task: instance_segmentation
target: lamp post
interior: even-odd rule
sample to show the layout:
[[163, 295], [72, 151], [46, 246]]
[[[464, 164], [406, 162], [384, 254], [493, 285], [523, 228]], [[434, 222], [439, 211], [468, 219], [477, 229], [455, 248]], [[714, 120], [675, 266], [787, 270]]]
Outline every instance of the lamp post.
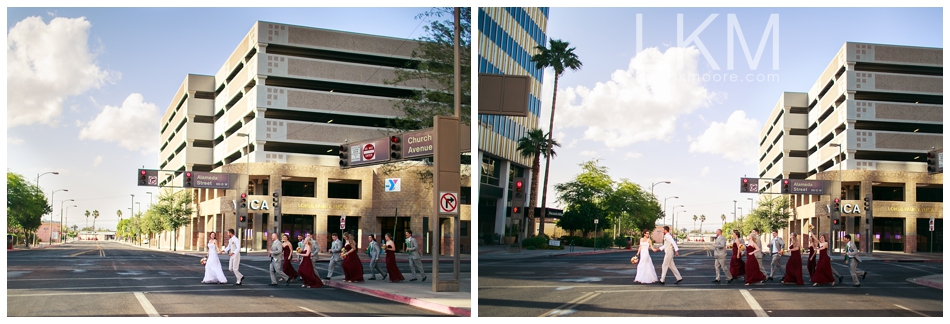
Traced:
[[138, 208], [138, 212], [141, 213], [140, 202], [135, 202], [135, 203]]
[[[36, 181], [36, 185], [39, 190], [39, 179], [42, 175], [51, 174], [58, 175], [59, 173], [60, 172], [50, 171], [52, 172], [47, 172], [40, 174], [37, 175]], [[34, 239], [36, 239], [36, 237], [34, 234]], [[52, 202], [52, 198], [50, 201]]]
[[[75, 201], [75, 199], [69, 199], [67, 200], [63, 200], [61, 203], [61, 237], [62, 235], [62, 228], [66, 227], [65, 226], [65, 224], [63, 221], [63, 206], [65, 202], [70, 201]], [[65, 240], [61, 239], [61, 243], [62, 242]]]
[[675, 230], [676, 211], [675, 209], [678, 207], [685, 207], [685, 205], [678, 205], [673, 207], [673, 214], [671, 217], [671, 222]]
[[739, 218], [741, 223], [742, 218], [741, 213], [742, 209], [741, 207], [737, 207], [739, 214]]
[[664, 222], [667, 220], [665, 219], [667, 214], [666, 212], [667, 210], [666, 208], [667, 204], [667, 200], [670, 199], [677, 199], [680, 197], [676, 196], [672, 196], [674, 197], [668, 197], [664, 199]]
[[750, 201], [750, 207], [749, 211], [752, 212], [750, 211], [754, 210], [753, 203], [754, 205], [754, 199], [752, 198], [748, 198], [746, 199]]
[[65, 209], [64, 213], [66, 213], [67, 214], [66, 217], [66, 221], [68, 222], [68, 208], [73, 207], [78, 207], [78, 205], [73, 205], [71, 206], [66, 206]]
[[[50, 214], [50, 219], [49, 230], [48, 241], [49, 239], [48, 245], [52, 245], [52, 228], [53, 216], [54, 215]], [[66, 189], [57, 189], [59, 190], [55, 190], [51, 193], [50, 202], [54, 202], [54, 198], [53, 198], [56, 192], [63, 191], [69, 191]]]
[[150, 197], [148, 206], [150, 209], [150, 205], [152, 204], [152, 192], [147, 192], [147, 193], [149, 196]]
[[[674, 222], [674, 228], [675, 230], [677, 226]], [[687, 211], [683, 210], [678, 213], [681, 213], [685, 212]], [[678, 220], [679, 219], [678, 214], [677, 215], [676, 219]]]
[[651, 195], [653, 195], [653, 190], [655, 186], [655, 185], [663, 183], [664, 184], [669, 184], [672, 182], [668, 181], [661, 181], [659, 182], [653, 183], [651, 186]]
[[737, 214], [738, 216], [737, 209], [737, 200], [733, 200], [734, 204], [734, 213], [733, 211], [734, 219], [734, 223], [737, 219]]

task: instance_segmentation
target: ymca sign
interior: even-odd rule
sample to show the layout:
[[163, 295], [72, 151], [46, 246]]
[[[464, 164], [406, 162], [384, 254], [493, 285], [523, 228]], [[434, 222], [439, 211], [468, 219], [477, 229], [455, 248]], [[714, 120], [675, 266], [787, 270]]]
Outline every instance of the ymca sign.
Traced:
[[841, 211], [844, 214], [862, 214], [861, 207], [862, 209], [863, 203], [864, 202], [860, 202], [856, 201], [846, 203], [842, 200]]

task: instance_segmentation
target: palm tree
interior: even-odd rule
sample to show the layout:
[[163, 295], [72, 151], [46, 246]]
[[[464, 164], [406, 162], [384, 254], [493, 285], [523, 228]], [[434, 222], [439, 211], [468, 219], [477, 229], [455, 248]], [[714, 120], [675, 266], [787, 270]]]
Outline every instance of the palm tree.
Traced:
[[92, 213], [93, 219], [94, 217], [94, 222], [93, 229], [94, 233], [97, 232], [96, 229], [95, 224], [96, 220], [99, 216], [99, 214], [98, 210], [94, 210]]
[[[541, 129], [535, 129], [528, 132], [525, 137], [519, 139], [517, 149], [520, 153], [522, 157], [533, 159], [532, 170], [531, 194], [529, 200], [528, 218], [531, 224], [529, 230], [532, 235], [535, 233], [534, 224], [534, 209], [537, 205], [537, 196], [540, 168], [540, 157], [543, 153], [546, 159], [548, 158], [546, 148], [547, 141]], [[552, 146], [560, 147], [559, 142], [553, 141]], [[552, 149], [550, 152], [551, 156], [556, 156], [556, 152]], [[543, 221], [541, 226], [544, 226]]]
[[696, 215], [693, 216], [694, 224], [694, 230], [696, 230], [695, 222], [698, 220], [698, 216]]
[[85, 213], [85, 215], [87, 219], [86, 224], [86, 228], [88, 228], [88, 218], [91, 214], [89, 210], [86, 210]]
[[117, 211], [117, 215], [120, 221], [121, 221], [122, 215], [122, 210], [120, 209], [118, 210]]
[[576, 71], [582, 67], [582, 63], [574, 52], [575, 47], [569, 47], [570, 43], [557, 39], [550, 39], [550, 49], [540, 45], [535, 47], [540, 53], [536, 54], [531, 57], [531, 61], [536, 63], [536, 68], [541, 69], [549, 67], [553, 67], [555, 72], [554, 79], [554, 94], [552, 102], [550, 121], [548, 132], [548, 143], [546, 147], [546, 155], [545, 175], [541, 206], [541, 221], [542, 226], [539, 233], [544, 235], [544, 218], [546, 211], [546, 202], [550, 161], [551, 151], [553, 144], [553, 123], [556, 104], [556, 95], [559, 78], [564, 72], [566, 68]]
[[702, 225], [705, 220], [706, 220], [706, 216], [704, 214], [700, 216], [700, 234], [702, 234]]

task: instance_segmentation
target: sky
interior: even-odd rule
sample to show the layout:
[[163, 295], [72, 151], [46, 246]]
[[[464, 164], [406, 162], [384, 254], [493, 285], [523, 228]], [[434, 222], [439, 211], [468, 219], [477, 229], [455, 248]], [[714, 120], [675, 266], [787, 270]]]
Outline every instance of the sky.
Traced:
[[[568, 182], [580, 172], [579, 163], [597, 158], [615, 181], [626, 178], [650, 192], [652, 183], [670, 181], [653, 187], [655, 194], [670, 216], [679, 215], [678, 228], [694, 229], [692, 215], [706, 215], [705, 231], [720, 227], [723, 213], [732, 222], [734, 209], [742, 208], [741, 215], [748, 213], [756, 195], [739, 193], [739, 177], [758, 177], [758, 144], [762, 127], [783, 92], [808, 92], [846, 41], [943, 48], [942, 8], [555, 8], [550, 9], [547, 31], [548, 38], [568, 41], [583, 64], [579, 71], [568, 70], [560, 77], [553, 137], [562, 144], [551, 164], [548, 205], [557, 208], [555, 184]], [[541, 127], [547, 132], [553, 89], [553, 69], [546, 70], [543, 82]], [[735, 28], [731, 69], [729, 65], [729, 20]], [[751, 59], [747, 58], [742, 46], [744, 39]], [[682, 28], [682, 45], [678, 40], [678, 25]], [[640, 14], [641, 29], [638, 33], [636, 16]], [[637, 52], [638, 34], [643, 49]]]
[[67, 210], [68, 225], [86, 226], [85, 210], [100, 210], [96, 227], [115, 229], [118, 209], [126, 219], [135, 200], [135, 212], [146, 210], [158, 198], [156, 188], [136, 186], [135, 174], [138, 168], [158, 169], [159, 130], [161, 118], [187, 74], [215, 75], [257, 20], [402, 38], [415, 39], [424, 34], [425, 21], [414, 18], [429, 8], [7, 8], [7, 69], [6, 169], [34, 182], [39, 174], [54, 171], [60, 174], [44, 174], [38, 182], [49, 198], [51, 191], [66, 189], [55, 193], [52, 205], [55, 221], [59, 221], [62, 201], [75, 198], [63, 206], [78, 205]]

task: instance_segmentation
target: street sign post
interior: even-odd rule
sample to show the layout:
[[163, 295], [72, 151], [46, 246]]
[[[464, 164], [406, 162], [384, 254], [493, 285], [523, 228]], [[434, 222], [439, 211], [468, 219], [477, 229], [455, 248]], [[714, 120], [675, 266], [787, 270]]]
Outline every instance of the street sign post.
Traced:
[[340, 218], [340, 228], [341, 230], [345, 230], [345, 223], [346, 215], [344, 214], [342, 214]]
[[230, 173], [222, 173], [200, 172], [196, 172], [192, 172], [193, 182], [193, 187], [196, 188], [219, 189], [230, 189]]
[[820, 180], [787, 179], [782, 181], [782, 194], [795, 194], [818, 195], [830, 194], [827, 192], [829, 186], [825, 186], [824, 181]]
[[457, 192], [440, 192], [440, 198], [439, 203], [440, 213], [445, 214], [458, 214], [458, 203], [459, 201]]

